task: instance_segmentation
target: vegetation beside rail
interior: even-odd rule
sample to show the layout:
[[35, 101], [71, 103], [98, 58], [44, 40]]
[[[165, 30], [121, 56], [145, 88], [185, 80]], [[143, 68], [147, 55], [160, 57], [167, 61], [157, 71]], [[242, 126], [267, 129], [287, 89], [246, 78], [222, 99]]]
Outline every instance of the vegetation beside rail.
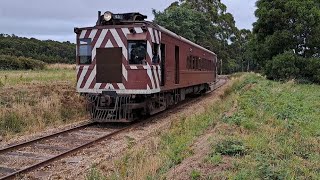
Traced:
[[254, 74], [246, 74], [232, 80], [231, 84], [217, 102], [206, 108], [205, 112], [201, 114], [182, 118], [178, 121], [173, 123], [167, 132], [163, 132], [151, 142], [141, 147], [131, 147], [123, 158], [117, 161], [111, 174], [100, 170], [103, 164], [96, 165], [87, 175], [87, 179], [160, 179], [165, 177], [167, 172], [181, 163], [187, 158], [193, 155], [192, 146], [196, 139], [209, 130], [215, 128], [215, 133], [210, 134], [211, 151], [201, 161], [201, 168], [211, 164], [212, 167], [225, 167], [227, 163], [228, 167], [209, 173], [204, 173], [202, 168], [190, 170], [190, 179], [218, 179], [227, 177], [231, 179], [317, 179], [320, 175], [320, 147], [319, 143], [320, 127], [320, 93], [318, 85], [305, 85], [297, 84], [293, 81], [282, 83], [270, 81], [261, 76]]
[[78, 93], [75, 92], [75, 84], [76, 82], [73, 68], [65, 65], [54, 65], [45, 70], [23, 71], [0, 71], [0, 142], [2, 138], [8, 138], [15, 135], [41, 131], [46, 128], [57, 125], [83, 120], [86, 114], [85, 107], [85, 103]]
[[18, 37], [17, 35], [0, 34], [0, 55], [5, 55], [19, 57], [25, 57], [35, 59], [49, 64], [54, 63], [60, 63], [71, 64], [75, 62], [75, 44], [68, 42], [61, 42], [49, 40], [44, 41], [33, 38]]

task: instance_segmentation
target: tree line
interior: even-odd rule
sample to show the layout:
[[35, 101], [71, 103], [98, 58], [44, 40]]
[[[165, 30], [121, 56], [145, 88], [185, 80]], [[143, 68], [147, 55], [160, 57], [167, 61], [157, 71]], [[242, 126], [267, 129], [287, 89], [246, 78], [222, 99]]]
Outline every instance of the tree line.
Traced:
[[70, 64], [75, 63], [75, 44], [68, 42], [70, 41], [62, 42], [55, 41], [49, 40], [44, 41], [33, 38], [18, 37], [17, 35], [0, 34], [0, 55], [5, 55], [15, 57], [23, 57], [40, 61], [47, 63], [66, 63]]
[[320, 2], [317, 0], [289, 0], [285, 1], [279, 0], [258, 0], [256, 3], [257, 9], [255, 13], [257, 20], [253, 25], [253, 30], [239, 29], [235, 26], [235, 21], [233, 15], [227, 12], [227, 7], [219, 0], [181, 0], [173, 3], [163, 11], [152, 10], [155, 16], [155, 22], [178, 34], [187, 38], [213, 51], [218, 55], [219, 61], [222, 65], [220, 72], [227, 74], [242, 71], [254, 71], [264, 73], [268, 78], [278, 80], [297, 79], [315, 82], [320, 82]]

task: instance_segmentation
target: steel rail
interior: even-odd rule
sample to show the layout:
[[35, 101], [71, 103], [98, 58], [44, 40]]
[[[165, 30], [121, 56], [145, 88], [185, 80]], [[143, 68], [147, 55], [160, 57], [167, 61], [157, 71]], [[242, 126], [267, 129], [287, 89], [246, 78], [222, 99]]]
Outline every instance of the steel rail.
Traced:
[[36, 142], [42, 141], [48, 139], [64, 134], [69, 133], [76, 130], [83, 129], [85, 128], [97, 124], [94, 122], [89, 122], [82, 125], [77, 126], [72, 128], [55, 133], [45, 136], [40, 137], [32, 140], [28, 141], [13, 145], [6, 147], [2, 149], [0, 149], [0, 154], [1, 154], [17, 149], [28, 146], [28, 145], [33, 144]]
[[15, 178], [21, 174], [23, 174], [44, 166], [53, 162], [57, 160], [59, 160], [80, 150], [84, 149], [94, 144], [110, 138], [118, 134], [136, 127], [141, 125], [141, 124], [145, 123], [145, 121], [141, 121], [141, 122], [131, 125], [133, 126], [126, 127], [116, 131], [100, 137], [96, 139], [74, 148], [64, 152], [60, 154], [50, 158], [42, 161], [38, 163], [28, 167], [15, 172], [3, 177], [0, 177], [0, 180], [8, 179], [12, 179]]

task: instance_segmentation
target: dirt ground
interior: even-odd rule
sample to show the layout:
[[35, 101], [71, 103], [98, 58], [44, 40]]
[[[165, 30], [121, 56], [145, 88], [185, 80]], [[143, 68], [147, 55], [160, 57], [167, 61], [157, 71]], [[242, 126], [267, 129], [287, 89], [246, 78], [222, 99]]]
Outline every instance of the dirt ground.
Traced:
[[[21, 177], [23, 179], [85, 179], [86, 175], [93, 165], [102, 163], [107, 165], [104, 169], [112, 171], [112, 167], [115, 160], [121, 158], [125, 151], [126, 151], [133, 140], [136, 148], [141, 144], [148, 142], [152, 139], [156, 139], [159, 133], [167, 130], [170, 126], [172, 122], [186, 116], [201, 113], [205, 111], [205, 108], [214, 103], [218, 98], [218, 97], [223, 95], [224, 91], [231, 84], [229, 83], [209, 94], [206, 98], [202, 98], [195, 103], [184, 106], [174, 110], [169, 110], [155, 117], [153, 121], [146, 123], [145, 125], [125, 133], [120, 134], [112, 138], [99, 143], [91, 147], [81, 151], [69, 157], [56, 162]], [[173, 179], [180, 178], [184, 179], [183, 171], [188, 168], [192, 168], [197, 165], [197, 161], [194, 159], [198, 159], [208, 152], [208, 143], [205, 136], [200, 138], [194, 145], [195, 151], [195, 155], [187, 159], [179, 166], [170, 172], [168, 173], [168, 177]], [[51, 133], [56, 130], [51, 129], [44, 133], [36, 134], [22, 138], [18, 140], [24, 140], [43, 135], [47, 133]], [[181, 177], [177, 177], [176, 174], [182, 172]], [[66, 128], [64, 127], [58, 127], [59, 130]], [[8, 144], [6, 143], [2, 143], [1, 145]], [[225, 167], [217, 167], [221, 169]], [[225, 168], [229, 167], [227, 164]]]
[[[222, 157], [222, 163], [215, 165], [209, 163], [205, 161], [209, 155], [211, 151], [211, 145], [210, 138], [215, 137], [215, 139], [219, 139], [220, 134], [219, 133], [219, 129], [225, 129], [224, 124], [218, 124], [212, 129], [210, 129], [195, 141], [192, 147], [194, 154], [190, 157], [186, 159], [180, 164], [170, 170], [167, 174], [167, 179], [181, 180], [190, 179], [191, 172], [195, 170], [195, 171], [200, 172], [201, 175], [205, 175], [207, 177], [215, 177], [216, 180], [221, 178], [215, 176], [216, 173], [228, 169], [232, 167], [232, 162], [231, 164], [230, 159], [227, 155]], [[205, 177], [201, 177], [201, 179], [205, 179]]]

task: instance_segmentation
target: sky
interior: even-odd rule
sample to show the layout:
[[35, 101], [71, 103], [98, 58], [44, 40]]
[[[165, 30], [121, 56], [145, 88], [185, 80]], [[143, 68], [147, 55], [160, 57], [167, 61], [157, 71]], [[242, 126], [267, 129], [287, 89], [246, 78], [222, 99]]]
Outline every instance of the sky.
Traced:
[[[27, 37], [32, 37], [44, 40], [50, 39], [60, 41], [66, 41], [75, 42], [75, 36], [73, 32], [73, 27], [86, 27], [95, 25], [97, 18], [97, 13], [99, 10], [103, 12], [108, 10], [109, 11], [117, 13], [126, 12], [139, 12], [148, 16], [148, 20], [153, 20], [152, 9], [155, 9], [161, 11], [170, 5], [175, 0], [140, 0], [138, 1], [128, 0], [57, 0], [53, 1], [49, 0], [1, 0], [0, 13], [0, 33], [11, 34]], [[237, 27], [240, 28], [252, 29], [252, 24], [255, 20], [254, 14], [255, 6], [255, 0], [221, 0], [228, 7], [227, 11], [233, 14], [235, 18]]]

